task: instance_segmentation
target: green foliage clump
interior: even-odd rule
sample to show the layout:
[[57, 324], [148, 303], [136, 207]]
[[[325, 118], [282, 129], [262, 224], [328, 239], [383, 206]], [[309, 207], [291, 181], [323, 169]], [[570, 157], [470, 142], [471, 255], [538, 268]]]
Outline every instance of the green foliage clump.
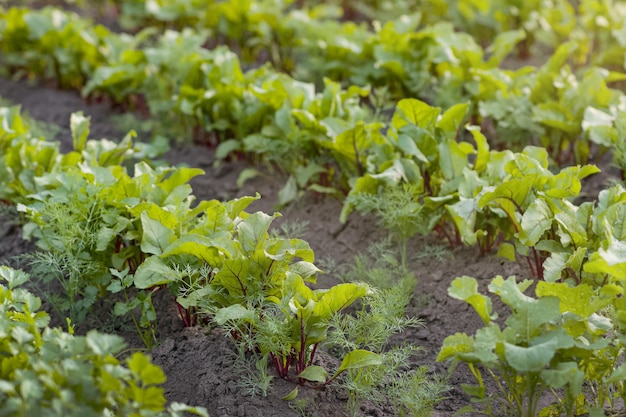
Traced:
[[20, 417], [39, 415], [84, 417], [108, 415], [121, 417], [130, 415], [150, 417], [165, 416], [179, 417], [189, 412], [199, 416], [208, 416], [206, 410], [200, 407], [191, 407], [176, 403], [167, 408], [163, 389], [159, 386], [165, 382], [164, 372], [145, 355], [137, 352], [121, 362], [117, 357], [126, 347], [121, 337], [91, 331], [85, 336], [74, 336], [70, 326], [70, 333], [47, 327], [49, 316], [39, 309], [42, 301], [19, 286], [29, 280], [29, 274], [3, 266], [0, 269], [0, 277], [4, 284], [0, 286], [0, 349], [2, 353], [0, 361], [0, 412], [3, 416]]
[[[537, 282], [535, 289], [536, 298], [524, 294], [534, 283], [530, 280], [516, 281], [514, 276], [507, 279], [497, 276], [489, 285], [488, 290], [510, 307], [511, 313], [504, 323], [504, 329], [495, 321], [498, 316], [493, 310], [491, 299], [478, 291], [478, 282], [473, 278], [464, 276], [453, 280], [448, 292], [451, 297], [465, 301], [475, 309], [485, 325], [472, 336], [460, 333], [447, 337], [438, 356], [439, 361], [449, 359], [466, 363], [475, 377], [478, 385], [463, 388], [478, 403], [483, 404], [482, 412], [488, 415], [532, 416], [555, 413], [565, 413], [568, 417], [585, 413], [592, 415], [604, 415], [604, 407], [615, 410], [617, 403], [625, 398], [623, 352], [625, 348], [623, 336], [623, 286], [615, 281], [596, 288], [586, 284], [571, 286], [565, 283]], [[496, 383], [499, 395], [493, 396], [486, 391], [484, 372]], [[545, 393], [551, 393], [556, 401], [541, 411], [539, 401]], [[471, 411], [473, 407], [468, 406], [463, 411]], [[623, 258], [618, 265], [624, 266]]]

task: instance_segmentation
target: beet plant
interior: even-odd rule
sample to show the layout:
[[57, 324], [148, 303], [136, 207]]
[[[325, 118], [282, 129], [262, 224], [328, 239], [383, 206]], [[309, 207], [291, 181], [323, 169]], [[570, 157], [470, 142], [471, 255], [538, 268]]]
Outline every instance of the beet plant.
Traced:
[[[523, 294], [535, 283], [530, 280], [516, 281], [513, 276], [506, 279], [498, 276], [489, 283], [489, 290], [511, 308], [511, 314], [506, 320], [503, 328], [495, 321], [498, 316], [493, 310], [491, 299], [478, 291], [477, 281], [470, 277], [461, 277], [454, 280], [449, 289], [450, 296], [467, 302], [475, 309], [485, 325], [472, 336], [460, 333], [447, 337], [438, 356], [438, 360], [454, 359], [467, 364], [476, 379], [477, 385], [463, 388], [479, 404], [484, 404], [481, 412], [491, 415], [535, 416], [539, 413], [564, 413], [569, 416], [584, 414], [604, 415], [604, 407], [614, 408], [616, 400], [624, 395], [622, 376], [624, 368], [622, 356], [624, 349], [621, 333], [623, 309], [621, 284], [615, 281], [596, 288], [586, 284], [571, 286], [565, 283], [537, 282], [535, 288], [536, 298]], [[487, 395], [485, 381], [486, 375], [495, 381], [500, 396]], [[551, 393], [556, 402], [540, 411], [539, 400], [545, 393]], [[625, 264], [621, 258], [619, 265]]]
[[[464, 167], [470, 166], [469, 156], [477, 152], [469, 142], [458, 141], [469, 105], [461, 104], [452, 107], [442, 114], [440, 109], [415, 99], [406, 99], [399, 102], [391, 123], [391, 127], [383, 144], [371, 146], [368, 151], [367, 162], [368, 171], [356, 179], [345, 202], [341, 217], [343, 222], [354, 208], [359, 210], [359, 202], [363, 211], [377, 211], [384, 225], [394, 230], [401, 247], [412, 234], [425, 233], [434, 230], [447, 240], [453, 246], [460, 243], [445, 206], [456, 200], [455, 185], [461, 180]], [[411, 203], [404, 206], [401, 217], [395, 205], [387, 202], [384, 194], [395, 195], [389, 190], [409, 183], [404, 195], [397, 191], [398, 201], [413, 199]], [[395, 223], [396, 212], [404, 227]]]
[[[556, 246], [577, 248], [582, 242], [578, 240], [581, 219], [576, 218], [577, 209], [570, 201], [580, 193], [582, 179], [599, 171], [597, 167], [590, 165], [579, 167], [567, 167], [554, 175], [548, 168], [548, 158], [546, 150], [542, 148], [527, 147], [522, 153], [510, 154], [496, 160], [503, 175], [495, 175], [499, 180], [499, 185], [492, 185], [478, 182], [473, 198], [464, 200], [468, 204], [453, 207], [458, 216], [466, 219], [458, 222], [462, 234], [466, 240], [476, 239], [478, 233], [487, 236], [494, 233], [488, 229], [477, 233], [476, 226], [484, 217], [494, 218], [496, 230], [504, 234], [505, 239], [514, 238], [515, 250], [525, 258], [534, 277], [543, 278], [543, 263], [550, 253], [557, 251]], [[496, 168], [488, 162], [485, 168]], [[514, 253], [506, 256], [514, 258]]]
[[59, 144], [37, 136], [33, 134], [33, 126], [22, 116], [19, 106], [0, 107], [0, 200], [15, 203], [22, 202], [26, 195], [34, 192], [36, 188], [34, 178], [52, 171], [57, 165], [59, 161]]
[[[317, 347], [327, 336], [327, 319], [369, 292], [367, 286], [356, 284], [341, 284], [326, 290], [311, 290], [304, 281], [314, 283], [318, 268], [313, 264], [314, 254], [305, 240], [270, 237], [269, 228], [275, 217], [261, 212], [250, 214], [243, 211], [255, 198], [247, 197], [225, 203], [213, 202], [192, 231], [178, 238], [162, 222], [150, 229], [160, 232], [143, 234], [146, 241], [158, 242], [157, 248], [138, 268], [133, 279], [137, 288], [146, 289], [159, 286], [166, 286], [175, 291], [179, 304], [228, 329], [235, 341], [268, 358], [280, 377], [305, 385], [318, 386], [328, 383], [344, 370], [367, 365], [378, 357], [373, 353], [360, 350], [347, 354], [341, 368], [330, 377], [327, 371], [314, 363]], [[181, 274], [177, 264], [190, 275]]]

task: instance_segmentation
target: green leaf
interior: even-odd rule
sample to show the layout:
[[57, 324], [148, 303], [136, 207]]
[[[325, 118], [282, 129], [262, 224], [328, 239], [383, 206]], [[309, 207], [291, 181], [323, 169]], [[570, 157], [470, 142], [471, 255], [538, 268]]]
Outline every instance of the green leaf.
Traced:
[[279, 207], [282, 207], [293, 201], [295, 201], [298, 197], [299, 192], [297, 184], [295, 177], [291, 174], [283, 187], [279, 190], [278, 195], [278, 203]]
[[440, 350], [437, 357], [437, 362], [443, 361], [452, 357], [456, 357], [460, 354], [473, 352], [474, 348], [474, 339], [470, 336], [464, 333], [458, 333], [446, 337]]
[[516, 259], [516, 255], [515, 246], [512, 244], [508, 242], [502, 242], [498, 248], [497, 252], [497, 256], [503, 257], [504, 258], [510, 261], [515, 261]]
[[612, 297], [599, 297], [594, 289], [588, 284], [582, 284], [572, 287], [564, 283], [545, 282], [541, 281], [537, 283], [536, 293], [538, 297], [557, 297], [560, 301], [560, 309], [561, 313], [569, 312], [577, 315], [581, 318], [585, 320], [611, 303]]
[[238, 240], [242, 243], [244, 251], [247, 253], [253, 253], [256, 248], [268, 239], [268, 231], [272, 222], [277, 215], [276, 214], [271, 216], [262, 212], [257, 212], [251, 215], [237, 226]]
[[589, 261], [585, 263], [583, 268], [585, 272], [603, 275], [608, 274], [617, 279], [622, 280], [626, 279], [626, 243], [616, 239], [612, 236], [610, 236], [608, 248], [601, 248], [596, 252], [591, 255]]
[[505, 357], [509, 365], [519, 372], [541, 372], [553, 357], [557, 349], [557, 341], [551, 340], [534, 346], [524, 347], [504, 342]]
[[323, 367], [314, 365], [310, 365], [304, 369], [301, 373], [297, 375], [299, 379], [302, 378], [312, 382], [323, 383], [327, 381], [328, 373]]
[[521, 293], [533, 282], [529, 280], [517, 284], [514, 277], [509, 277], [506, 281], [500, 276], [493, 279], [489, 287], [490, 291], [500, 296], [503, 302], [510, 306], [513, 312], [506, 322], [508, 326], [507, 330], [515, 337], [517, 343], [528, 343], [543, 331], [542, 325], [556, 319], [560, 316], [559, 299], [555, 297], [546, 297], [538, 299], [534, 299]]
[[164, 225], [158, 220], [151, 218], [145, 210], [141, 215], [141, 221], [143, 232], [141, 243], [141, 249], [144, 253], [156, 255], [161, 255], [165, 250], [175, 239], [175, 235], [173, 231]]
[[522, 29], [509, 31], [503, 32], [498, 34], [493, 42], [486, 50], [487, 53], [491, 55], [487, 63], [488, 68], [498, 68], [502, 62], [511, 52], [519, 42], [526, 38], [526, 32]]
[[235, 218], [240, 217], [245, 217], [241, 215], [247, 207], [253, 202], [260, 199], [260, 194], [256, 193], [254, 197], [250, 196], [246, 196], [237, 198], [223, 203], [223, 205], [228, 213], [230, 218], [234, 220]]
[[163, 258], [174, 255], [192, 255], [214, 267], [221, 265], [223, 258], [233, 256], [230, 252], [235, 250], [232, 248], [217, 247], [218, 243], [204, 236], [193, 234], [187, 234], [176, 240], [166, 247], [161, 256]]
[[608, 383], [612, 383], [621, 382], [625, 380], [626, 380], [626, 364], [621, 364], [621, 365], [614, 369], [614, 370], [611, 375], [607, 378], [605, 382]]
[[85, 144], [89, 135], [90, 119], [89, 117], [84, 117], [82, 110], [81, 112], [72, 113], [70, 117], [70, 127], [72, 135], [73, 143], [73, 149], [78, 152], [82, 152], [85, 148]]
[[566, 247], [572, 245], [579, 249], [589, 244], [589, 240], [585, 226], [579, 223], [577, 216], [574, 212], [563, 211], [554, 215], [554, 217], [559, 225], [558, 235], [560, 238], [561, 244]]
[[250, 310], [239, 304], [234, 304], [227, 307], [221, 308], [218, 310], [214, 317], [214, 321], [221, 326], [225, 324], [230, 321], [237, 321], [247, 319], [245, 320], [253, 321], [256, 316], [254, 311]]
[[585, 377], [585, 375], [583, 371], [579, 369], [578, 364], [574, 362], [562, 362], [557, 364], [556, 369], [546, 369], [541, 372], [542, 377], [550, 387], [557, 389], [569, 384], [568, 390], [572, 397], [576, 397], [581, 392]]
[[487, 324], [493, 319], [497, 318], [497, 314], [493, 313], [491, 300], [488, 296], [483, 295], [478, 292], [478, 284], [476, 279], [468, 276], [464, 276], [455, 278], [448, 289], [448, 294], [453, 298], [465, 301], [473, 307], [479, 315], [484, 323]]
[[[604, 126], [611, 127], [616, 117], [603, 111], [590, 106], [585, 109], [583, 117], [582, 126], [583, 130], [587, 130], [593, 127]], [[613, 145], [612, 143], [608, 143], [607, 146]]]
[[118, 302], [114, 304], [113, 312], [114, 316], [115, 316], [119, 317], [124, 316], [135, 307], [128, 304], [124, 302]]
[[474, 349], [470, 352], [459, 354], [459, 358], [464, 361], [470, 363], [480, 363], [493, 368], [500, 360], [502, 342], [506, 341], [503, 332], [495, 322], [491, 322], [491, 323], [477, 330], [474, 337]]
[[376, 353], [361, 349], [356, 350], [352, 351], [345, 355], [336, 373], [336, 375], [346, 370], [353, 369], [357, 369], [366, 367], [371, 366], [377, 366], [382, 364], [382, 358]]
[[236, 184], [239, 189], [241, 189], [246, 181], [262, 174], [259, 170], [252, 168], [246, 168], [240, 172], [239, 176], [238, 176]]
[[[353, 127], [345, 130], [338, 135], [332, 144], [331, 148], [343, 158], [350, 166], [355, 174], [358, 166], [362, 164], [365, 158], [365, 151], [379, 138], [373, 133], [371, 125], [364, 125], [363, 122], [359, 122]], [[321, 142], [324, 145], [328, 142]]]
[[511, 221], [517, 228], [521, 228], [519, 222], [523, 212], [519, 211], [526, 206], [525, 202], [529, 195], [533, 183], [528, 179], [514, 179], [504, 182], [493, 191], [487, 192], [481, 197], [478, 203], [479, 210], [488, 205], [503, 210], [508, 216]]
[[434, 127], [440, 112], [440, 108], [433, 107], [422, 101], [415, 99], [402, 99], [398, 104], [392, 119], [392, 127], [397, 130], [408, 124], [416, 125], [425, 129], [430, 129]]
[[145, 289], [168, 284], [174, 281], [174, 271], [169, 267], [165, 263], [162, 259], [157, 256], [150, 256], [142, 263], [139, 266], [135, 272], [134, 279], [135, 286], [140, 289]]
[[250, 258], [225, 259], [224, 261], [223, 266], [215, 276], [212, 283], [217, 286], [221, 286], [227, 290], [230, 295], [238, 297], [243, 295], [246, 290], [250, 276]]
[[425, 163], [429, 163], [428, 159], [417, 146], [413, 138], [406, 134], [398, 134], [398, 141], [397, 145], [406, 155], [411, 156], [415, 158], [419, 161]]
[[446, 180], [451, 180], [461, 176], [465, 168], [469, 166], [468, 155], [474, 153], [473, 147], [467, 142], [458, 142], [452, 140], [439, 143], [439, 148], [440, 168]]
[[314, 308], [313, 314], [319, 317], [324, 317], [329, 318], [336, 313], [347, 307], [359, 298], [364, 296], [369, 292], [369, 288], [366, 284], [346, 283], [336, 285], [325, 291], [316, 304]]
[[290, 268], [291, 272], [299, 275], [308, 282], [315, 282], [315, 274], [322, 271], [313, 264], [313, 263], [305, 261], [299, 261], [291, 264]]
[[204, 175], [205, 173], [202, 169], [194, 168], [181, 167], [175, 169], [173, 173], [166, 179], [158, 185], [167, 192], [170, 193], [176, 188], [182, 185], [186, 184], [193, 178], [199, 175]]
[[290, 261], [296, 257], [310, 263], [314, 261], [314, 252], [306, 241], [295, 238], [291, 239], [277, 238], [273, 238], [268, 241], [264, 251], [267, 257], [274, 260], [286, 260]]
[[543, 277], [545, 281], [550, 282], [554, 282], [560, 280], [563, 271], [565, 267], [568, 255], [562, 252], [554, 252], [544, 261], [543, 265], [544, 273]]
[[219, 160], [224, 159], [232, 153], [241, 150], [242, 142], [236, 139], [229, 139], [220, 143], [217, 147], [215, 153], [215, 158]]
[[296, 181], [299, 187], [303, 188], [317, 175], [327, 171], [324, 167], [319, 165], [315, 163], [310, 163], [305, 166], [300, 166], [296, 167], [295, 171], [295, 175]]
[[544, 102], [533, 107], [533, 119], [547, 126], [561, 131], [570, 135], [575, 135], [579, 133], [581, 129], [580, 124], [565, 105], [557, 102]]
[[129, 368], [144, 385], [156, 385], [164, 383], [166, 380], [165, 374], [162, 369], [152, 363], [148, 357], [144, 354], [136, 351], [131, 357], [126, 360]]
[[469, 103], [459, 103], [452, 106], [445, 111], [437, 122], [437, 127], [444, 132], [446, 139], [455, 140], [467, 115], [469, 108]]
[[169, 229], [173, 231], [177, 229], [179, 225], [179, 220], [175, 214], [161, 207], [154, 203], [150, 202], [151, 203], [142, 203], [132, 208], [131, 211], [134, 215], [138, 215], [138, 213], [147, 213], [150, 218], [158, 221], [164, 226]]
[[471, 198], [459, 197], [459, 201], [451, 205], [446, 205], [445, 207], [450, 214], [454, 222], [457, 229], [460, 233], [463, 242], [468, 245], [472, 245], [476, 243], [477, 238], [477, 234], [475, 230], [475, 225], [477, 214], [476, 200]]
[[22, 270], [17, 270], [4, 265], [0, 266], [0, 278], [6, 281], [10, 290], [11, 290], [21, 285], [26, 282], [30, 279], [30, 275]]
[[292, 391], [283, 397], [281, 398], [286, 401], [291, 401], [297, 398], [298, 394], [298, 387], [296, 386]]
[[116, 335], [104, 334], [93, 330], [88, 332], [85, 338], [86, 343], [93, 352], [97, 355], [114, 355], [122, 351], [127, 346], [123, 338]]
[[529, 206], [523, 214], [521, 224], [522, 229], [519, 235], [520, 242], [528, 246], [533, 246], [539, 241], [546, 231], [550, 230], [552, 225], [553, 215], [552, 211], [546, 202], [542, 199], [535, 199]]
[[472, 135], [476, 144], [476, 156], [473, 168], [475, 172], [481, 173], [486, 169], [491, 156], [487, 139], [480, 131], [480, 128], [476, 126], [468, 126], [467, 128]]

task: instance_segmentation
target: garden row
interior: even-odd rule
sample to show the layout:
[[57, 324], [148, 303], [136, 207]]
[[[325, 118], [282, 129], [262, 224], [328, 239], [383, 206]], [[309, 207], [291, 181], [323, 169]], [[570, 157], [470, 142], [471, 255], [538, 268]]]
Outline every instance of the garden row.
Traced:
[[[314, 253], [304, 240], [270, 235], [269, 228], [278, 214], [247, 213], [245, 208], [258, 197], [245, 197], [225, 202], [214, 200], [196, 202], [188, 181], [203, 172], [198, 169], [150, 165], [144, 161], [128, 164], [151, 153], [149, 146], [132, 145], [132, 132], [119, 142], [89, 139], [89, 120], [77, 112], [71, 119], [73, 152], [59, 153], [59, 143], [33, 136], [18, 107], [0, 108], [0, 198], [24, 215], [24, 238], [35, 239], [41, 250], [24, 258], [40, 276], [32, 279], [59, 281], [63, 289], [63, 302], [55, 305], [70, 323], [80, 325], [101, 301], [119, 300], [111, 307], [115, 316], [130, 317], [147, 348], [157, 343], [157, 317], [152, 298], [160, 290], [171, 292], [184, 326], [215, 325], [225, 328], [237, 344], [264, 364], [270, 363], [281, 377], [301, 385], [319, 388], [333, 381], [344, 372], [355, 386], [377, 389], [384, 385], [398, 397], [402, 393], [401, 384], [432, 384], [430, 395], [438, 397], [444, 388], [442, 382], [426, 380], [425, 372], [409, 379], [407, 372], [398, 370], [415, 349], [409, 345], [386, 353], [383, 349], [389, 336], [416, 322], [402, 317], [415, 279], [406, 271], [395, 276], [398, 285], [387, 289], [377, 289], [362, 283], [343, 283], [327, 289], [311, 290], [305, 283], [315, 283]], [[362, 317], [376, 312], [377, 324], [388, 336], [375, 332], [363, 337], [372, 327], [361, 330], [354, 340], [342, 335], [342, 345], [334, 347], [345, 353], [338, 369], [326, 369], [314, 363], [318, 345], [329, 340], [328, 332], [343, 333], [342, 325], [331, 326], [333, 319], [352, 326], [350, 319], [340, 319], [339, 312], [364, 297]], [[433, 407], [434, 400], [424, 406], [424, 398], [405, 397], [395, 407], [406, 410], [416, 406]]]
[[[176, 126], [178, 130], [166, 132], [169, 136], [202, 138], [222, 145], [217, 155], [222, 158], [234, 152], [240, 152], [277, 163], [286, 172], [315, 172], [311, 178], [301, 173], [299, 182], [325, 183], [321, 176], [333, 176], [334, 171], [326, 165], [332, 160], [338, 136], [358, 123], [372, 121], [371, 108], [379, 117], [380, 111], [394, 105], [388, 100], [414, 96], [444, 108], [463, 102], [471, 103], [468, 120], [494, 126], [497, 134], [488, 136], [495, 146], [520, 149], [530, 143], [546, 147], [556, 164], [584, 163], [602, 153], [602, 149], [616, 147], [615, 164], [624, 167], [623, 145], [617, 138], [617, 120], [623, 111], [623, 94], [607, 85], [624, 80], [624, 75], [594, 66], [598, 64], [619, 70], [623, 66], [601, 59], [585, 60], [574, 70], [567, 64], [579, 54], [586, 58], [589, 49], [579, 40], [572, 40], [558, 47], [550, 61], [539, 68], [525, 67], [515, 71], [499, 69], [502, 61], [526, 35], [523, 31], [504, 32], [498, 35], [486, 53], [468, 34], [455, 32], [453, 26], [444, 22], [422, 28], [419, 18], [401, 18], [387, 23], [377, 32], [367, 32], [369, 36], [344, 41], [352, 48], [331, 47], [338, 55], [331, 56], [317, 49], [319, 44], [328, 45], [330, 41], [311, 42], [320, 38], [310, 34], [287, 37], [296, 45], [278, 44], [299, 51], [293, 59], [305, 68], [316, 67], [306, 61], [310, 57], [327, 61], [319, 76], [288, 75], [269, 65], [243, 71], [239, 56], [224, 46], [208, 50], [212, 32], [187, 28], [180, 32], [147, 28], [135, 35], [117, 34], [86, 19], [55, 9], [37, 11], [12, 7], [0, 15], [2, 62], [11, 73], [53, 79], [60, 86], [81, 89], [85, 96], [103, 96], [164, 122], [160, 126]], [[343, 188], [352, 174], [340, 172]], [[623, 48], [614, 51], [611, 56], [624, 56]], [[301, 29], [306, 26], [297, 21], [292, 25]], [[335, 37], [337, 31], [324, 29]], [[296, 39], [309, 39], [307, 45]], [[360, 52], [346, 56], [353, 49]]]
[[[151, 26], [163, 30], [168, 29], [181, 30], [188, 27], [210, 31], [211, 36], [239, 50], [247, 60], [255, 60], [261, 50], [275, 66], [284, 70], [292, 70], [297, 66], [313, 69], [313, 73], [325, 75], [330, 70], [341, 70], [343, 62], [353, 62], [354, 57], [365, 54], [383, 25], [398, 19], [410, 26], [414, 20], [428, 26], [442, 22], [451, 22], [456, 31], [467, 33], [482, 46], [490, 43], [498, 34], [513, 30], [523, 30], [527, 39], [517, 48], [522, 59], [541, 47], [553, 50], [567, 40], [574, 39], [584, 47], [579, 59], [597, 65], [613, 64], [622, 67], [624, 7], [620, 2], [585, 0], [579, 2], [534, 0], [523, 2], [508, 0], [485, 1], [461, 0], [451, 3], [440, 0], [411, 0], [407, 1], [387, 0], [328, 1], [310, 0], [264, 0], [260, 1], [240, 0], [219, 1], [211, 0], [98, 0], [101, 5], [113, 5], [116, 20], [124, 30], [135, 30]], [[311, 52], [324, 52], [323, 59], [332, 65], [311, 66], [316, 57], [297, 53], [302, 47], [317, 48]], [[302, 66], [294, 55], [308, 61]], [[85, 4], [80, 1], [70, 1], [84, 8]], [[100, 7], [100, 13], [106, 13], [106, 7]]]

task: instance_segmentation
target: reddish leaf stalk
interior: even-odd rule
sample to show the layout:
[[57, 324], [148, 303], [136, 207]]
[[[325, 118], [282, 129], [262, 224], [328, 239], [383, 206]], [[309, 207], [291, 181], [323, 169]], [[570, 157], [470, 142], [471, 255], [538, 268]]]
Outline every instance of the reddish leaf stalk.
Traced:
[[543, 263], [537, 251], [535, 247], [531, 248], [533, 255], [535, 266], [535, 270], [536, 274], [535, 275], [538, 279], [543, 280]]

